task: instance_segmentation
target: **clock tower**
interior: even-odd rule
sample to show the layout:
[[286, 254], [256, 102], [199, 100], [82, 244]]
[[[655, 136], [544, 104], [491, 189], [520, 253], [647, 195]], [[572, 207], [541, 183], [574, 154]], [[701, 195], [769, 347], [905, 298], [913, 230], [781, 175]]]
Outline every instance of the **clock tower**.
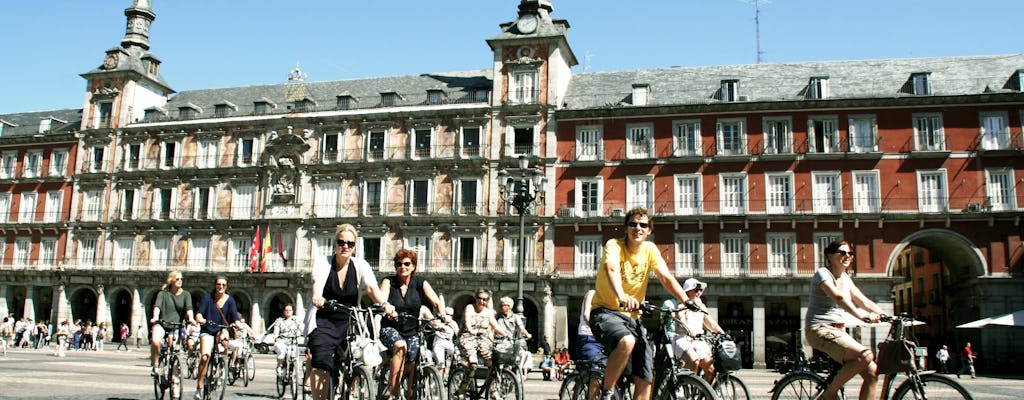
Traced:
[[149, 35], [151, 25], [156, 16], [152, 9], [151, 0], [133, 0], [132, 6], [124, 10], [127, 23], [125, 33], [120, 45], [107, 50], [100, 65], [88, 72], [80, 75], [87, 80], [87, 89], [83, 109], [82, 130], [99, 129], [112, 129], [142, 120], [147, 109], [160, 109], [166, 104], [168, 97], [174, 92], [159, 74], [160, 60], [150, 52]]

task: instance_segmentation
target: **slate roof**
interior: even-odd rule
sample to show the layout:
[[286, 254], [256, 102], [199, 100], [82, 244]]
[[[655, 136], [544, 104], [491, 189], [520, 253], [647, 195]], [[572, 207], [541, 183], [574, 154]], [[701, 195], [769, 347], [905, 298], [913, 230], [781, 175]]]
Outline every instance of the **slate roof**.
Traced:
[[49, 136], [62, 135], [77, 131], [82, 121], [82, 109], [63, 109], [61, 110], [54, 110], [7, 114], [0, 114], [0, 120], [3, 124], [0, 140], [7, 138], [18, 138], [31, 137], [39, 134], [39, 125], [41, 120], [45, 118], [54, 118], [58, 120], [52, 122], [50, 130], [42, 135]]
[[930, 72], [929, 78], [933, 96], [964, 95], [999, 92], [1021, 92], [1017, 70], [1024, 68], [1024, 54], [1010, 55], [825, 62], [762, 64], [675, 68], [609, 72], [579, 73], [574, 74], [564, 101], [565, 109], [578, 110], [614, 106], [631, 106], [633, 84], [649, 84], [650, 88], [648, 106], [704, 104], [720, 103], [719, 92], [723, 80], [735, 79], [739, 81], [739, 94], [749, 102], [806, 100], [805, 94], [811, 77], [828, 76], [829, 99], [891, 98], [910, 95], [905, 88], [912, 73]]
[[[313, 101], [316, 110], [336, 110], [338, 96], [352, 96], [352, 109], [378, 107], [381, 100], [381, 93], [395, 93], [399, 95], [393, 106], [427, 104], [427, 90], [442, 90], [447, 97], [442, 102], [459, 102], [472, 97], [476, 90], [490, 91], [492, 84], [492, 70], [469, 71], [345, 80], [316, 82], [304, 82], [305, 93], [302, 97]], [[203, 110], [200, 118], [211, 118], [216, 105], [230, 103], [238, 107], [230, 112], [228, 116], [251, 115], [254, 109], [254, 101], [268, 101], [278, 108], [271, 113], [281, 112], [294, 102], [288, 98], [289, 84], [282, 84], [182, 91], [170, 99], [164, 108], [174, 119], [180, 107], [191, 107]]]

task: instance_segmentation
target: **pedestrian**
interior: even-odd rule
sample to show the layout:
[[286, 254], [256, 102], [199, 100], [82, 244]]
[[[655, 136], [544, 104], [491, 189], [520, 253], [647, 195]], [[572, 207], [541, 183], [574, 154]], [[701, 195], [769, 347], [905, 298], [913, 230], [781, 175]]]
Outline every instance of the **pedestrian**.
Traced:
[[65, 348], [68, 344], [70, 333], [69, 320], [63, 320], [60, 325], [57, 329], [55, 333], [56, 338], [55, 343], [55, 351], [54, 355], [58, 357], [65, 357]]
[[106, 326], [107, 322], [101, 322], [94, 328], [95, 334], [95, 351], [104, 351], [104, 342], [107, 336], [108, 330]]
[[937, 351], [935, 356], [938, 361], [939, 365], [938, 373], [947, 373], [949, 372], [948, 368], [949, 354], [947, 345], [942, 345], [942, 347]]
[[966, 372], [969, 373], [972, 379], [976, 378], [974, 363], [976, 356], [973, 351], [971, 347], [971, 343], [967, 342], [961, 353], [962, 364], [956, 375], [959, 379], [961, 374]]
[[123, 347], [125, 352], [128, 352], [129, 350], [127, 343], [129, 336], [129, 329], [127, 323], [123, 323], [120, 327], [118, 336], [119, 344], [115, 351], [119, 351]]
[[135, 336], [135, 345], [137, 350], [141, 349], [140, 348], [140, 344], [142, 337], [143, 333], [143, 329], [142, 325], [138, 325], [136, 329]]
[[542, 351], [541, 355], [551, 355], [551, 350], [549, 336], [547, 335], [543, 335], [539, 344], [539, 346]]
[[3, 356], [7, 356], [7, 348], [13, 338], [13, 332], [11, 327], [9, 324], [9, 319], [5, 317], [2, 324], [0, 324], [0, 347], [2, 350]]
[[672, 274], [656, 245], [647, 240], [653, 229], [653, 218], [645, 207], [637, 207], [627, 211], [624, 221], [622, 237], [608, 240], [603, 248], [601, 261], [599, 265], [592, 310], [590, 314], [590, 326], [596, 338], [604, 345], [605, 353], [609, 356], [600, 394], [600, 400], [614, 399], [613, 387], [624, 373], [632, 376], [634, 384], [633, 400], [649, 400], [652, 392], [654, 347], [647, 339], [646, 330], [639, 320], [639, 305], [645, 300], [650, 279], [653, 274], [671, 296], [682, 302], [686, 297], [681, 286]]

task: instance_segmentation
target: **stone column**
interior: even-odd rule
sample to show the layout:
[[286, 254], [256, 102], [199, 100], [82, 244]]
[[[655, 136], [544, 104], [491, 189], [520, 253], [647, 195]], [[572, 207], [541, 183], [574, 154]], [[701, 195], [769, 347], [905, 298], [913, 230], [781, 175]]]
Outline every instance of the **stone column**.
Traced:
[[753, 368], [766, 368], [765, 340], [766, 336], [765, 319], [765, 301], [764, 296], [753, 296], [753, 329], [751, 337], [753, 354]]
[[303, 300], [302, 291], [297, 291], [295, 297], [295, 302], [293, 306], [293, 316], [304, 320], [306, 311], [305, 308], [305, 304]]
[[806, 324], [806, 315], [809, 305], [809, 295], [803, 295], [799, 296], [800, 306], [800, 324], [797, 333], [798, 337], [796, 338], [797, 344], [802, 351], [804, 357], [809, 360], [812, 354], [812, 349], [808, 343], [804, 339], [803, 328]]
[[54, 326], [59, 326], [61, 321], [67, 321], [70, 323], [74, 322], [73, 316], [69, 301], [67, 299], [64, 284], [57, 287], [55, 299], [56, 299], [56, 319], [54, 322]]
[[112, 320], [109, 304], [108, 304], [105, 296], [104, 285], [97, 285], [97, 295], [96, 324], [98, 325], [102, 322], [110, 323]]
[[149, 332], [148, 327], [148, 320], [144, 306], [143, 306], [139, 292], [137, 288], [132, 290], [132, 307], [130, 331], [133, 333], [133, 337], [138, 335], [137, 331], [142, 331], [140, 336], [143, 340], [144, 343], [148, 337]]
[[36, 292], [35, 286], [28, 285], [30, 286], [26, 286], [26, 297], [24, 302], [23, 317], [31, 319], [34, 323], [37, 319], [36, 318], [34, 303], [34, 299]]
[[706, 306], [708, 314], [717, 322], [719, 319], [719, 310], [717, 306], [718, 300], [718, 296], [702, 296], [702, 300]]
[[6, 316], [10, 314], [10, 310], [8, 304], [9, 287], [6, 285], [0, 285], [0, 316]]
[[[258, 302], [254, 301], [251, 308], [250, 324], [249, 324], [253, 331], [258, 335], [262, 335], [266, 329], [264, 324], [264, 320], [262, 316], [260, 311], [260, 307]], [[254, 341], [258, 338], [253, 338]]]

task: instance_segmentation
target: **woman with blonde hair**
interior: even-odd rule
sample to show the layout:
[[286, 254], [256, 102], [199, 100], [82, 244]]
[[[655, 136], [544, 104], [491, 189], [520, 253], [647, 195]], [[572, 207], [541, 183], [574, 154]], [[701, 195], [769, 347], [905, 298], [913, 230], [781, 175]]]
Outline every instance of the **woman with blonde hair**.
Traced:
[[179, 332], [166, 332], [162, 323], [179, 324], [184, 320], [194, 321], [194, 312], [191, 295], [183, 289], [183, 277], [180, 271], [170, 271], [165, 282], [157, 296], [154, 304], [150, 321], [152, 325], [150, 338], [151, 344], [151, 367], [153, 376], [157, 374], [156, 367], [161, 345], [166, 333], [176, 334]]

